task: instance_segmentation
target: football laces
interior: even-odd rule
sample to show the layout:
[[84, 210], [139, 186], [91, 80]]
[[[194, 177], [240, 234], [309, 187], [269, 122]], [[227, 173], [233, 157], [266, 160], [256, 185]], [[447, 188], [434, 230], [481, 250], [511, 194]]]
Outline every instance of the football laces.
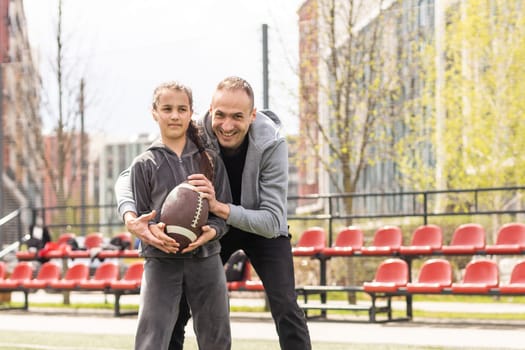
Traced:
[[198, 196], [197, 205], [194, 217], [192, 221], [191, 227], [196, 228], [198, 225], [199, 220], [201, 215], [203, 204], [203, 198], [202, 193], [198, 192]]

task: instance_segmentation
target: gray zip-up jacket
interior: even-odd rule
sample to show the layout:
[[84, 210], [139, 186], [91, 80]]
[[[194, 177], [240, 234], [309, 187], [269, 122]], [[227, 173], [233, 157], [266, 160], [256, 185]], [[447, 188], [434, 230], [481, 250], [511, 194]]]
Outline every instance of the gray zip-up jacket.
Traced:
[[[248, 133], [249, 141], [245, 164], [242, 176], [241, 199], [241, 205], [234, 205], [230, 203], [230, 217], [226, 220], [228, 224], [241, 230], [257, 234], [267, 238], [274, 238], [280, 235], [288, 236], [287, 215], [288, 168], [288, 149], [286, 139], [281, 133], [281, 123], [278, 117], [271, 110], [263, 110], [258, 112], [254, 121], [251, 125]], [[219, 149], [218, 141], [211, 128], [211, 116], [208, 112], [198, 123], [204, 130], [205, 144], [217, 150]]]
[[[268, 238], [274, 238], [280, 236], [288, 236], [287, 215], [288, 165], [288, 148], [286, 140], [280, 131], [281, 123], [278, 117], [272, 112], [268, 110], [258, 111], [255, 121], [251, 124], [248, 134], [249, 142], [242, 179], [241, 205], [234, 205], [229, 201], [219, 201], [229, 203], [230, 209], [230, 215], [227, 220], [227, 224], [242, 230]], [[135, 211], [128, 171], [124, 171], [116, 182], [115, 189], [119, 212], [123, 216], [126, 211]], [[218, 152], [219, 148], [218, 142], [211, 128], [211, 116], [209, 113], [197, 120], [198, 125], [204, 130], [203, 138], [207, 147], [212, 148]]]
[[[151, 212], [154, 208], [157, 212], [156, 222], [160, 222], [161, 207], [166, 197], [175, 186], [185, 181], [190, 174], [201, 173], [200, 164], [201, 157], [207, 156], [199, 152], [195, 144], [188, 139], [180, 158], [171, 150], [159, 141], [154, 142], [147, 150], [136, 158], [131, 167], [130, 173], [133, 195], [136, 201], [137, 214], [140, 215]], [[221, 201], [231, 200], [230, 186], [223, 162], [214, 151], [208, 150], [213, 162], [215, 176], [213, 180], [216, 196]], [[217, 234], [216, 238], [208, 242], [193, 252], [196, 256], [204, 257], [220, 253], [220, 245], [218, 239], [227, 232], [228, 226], [224, 220], [210, 213], [207, 224], [214, 228]], [[152, 246], [144, 245], [142, 249], [142, 255], [148, 257], [182, 257], [187, 255], [173, 254], [167, 254]]]

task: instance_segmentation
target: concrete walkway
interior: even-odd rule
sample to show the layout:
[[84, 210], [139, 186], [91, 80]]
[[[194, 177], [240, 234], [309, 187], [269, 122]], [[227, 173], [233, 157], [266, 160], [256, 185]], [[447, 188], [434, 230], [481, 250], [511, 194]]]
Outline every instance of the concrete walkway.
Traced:
[[[327, 342], [348, 343], [350, 350], [352, 344], [385, 344], [438, 346], [459, 349], [525, 349], [525, 316], [523, 321], [495, 322], [474, 320], [467, 322], [453, 321], [414, 320], [409, 322], [396, 322], [371, 324], [366, 322], [366, 314], [360, 319], [353, 316], [338, 316], [329, 314], [328, 320], [309, 320], [309, 328], [313, 342]], [[104, 334], [110, 328], [114, 334], [134, 334], [136, 325], [136, 316], [115, 318], [110, 310], [101, 310], [95, 311], [86, 309], [66, 312], [58, 309], [44, 309], [31, 307], [31, 302], [56, 299], [59, 303], [61, 296], [43, 292], [30, 295], [30, 311], [0, 311], [0, 330], [24, 331], [23, 330]], [[232, 316], [232, 339], [252, 339], [277, 340], [275, 327], [269, 313], [242, 313], [234, 312]], [[468, 311], [485, 312], [525, 312], [525, 305], [494, 303], [486, 304], [464, 303], [442, 303], [418, 302], [413, 304], [415, 309]], [[113, 297], [95, 293], [71, 293], [72, 303], [79, 297], [82, 301], [101, 302], [106, 298], [109, 303]], [[232, 299], [232, 304], [256, 305], [265, 303], [260, 299], [243, 299]], [[121, 299], [123, 303], [136, 303], [135, 295]], [[187, 326], [188, 337], [194, 337], [191, 325]], [[13, 302], [21, 297], [22, 293], [13, 293]], [[393, 307], [403, 307], [402, 303]]]
[[[451, 347], [458, 349], [525, 349], [525, 337], [524, 324], [518, 324], [514, 325], [436, 322], [420, 321], [380, 324], [360, 323], [343, 321], [309, 321], [309, 325], [312, 341], [317, 342], [325, 342], [348, 343], [350, 348], [352, 343], [359, 344], [389, 344]], [[114, 318], [109, 312], [87, 315], [81, 313], [73, 314], [56, 314], [56, 312], [31, 311], [27, 312], [15, 311], [1, 311], [0, 316], [0, 329], [10, 331], [66, 332], [96, 334], [107, 334], [108, 329], [115, 334], [130, 335], [134, 334], [136, 325], [136, 317]], [[277, 340], [274, 324], [268, 314], [245, 315], [233, 313], [232, 318], [232, 333], [233, 339], [252, 339]], [[189, 337], [194, 337], [191, 325], [187, 325], [187, 333]]]

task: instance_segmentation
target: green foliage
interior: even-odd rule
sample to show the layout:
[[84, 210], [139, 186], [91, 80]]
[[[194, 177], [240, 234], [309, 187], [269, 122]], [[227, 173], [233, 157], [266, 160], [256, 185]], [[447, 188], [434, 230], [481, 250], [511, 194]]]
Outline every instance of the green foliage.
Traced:
[[[302, 83], [307, 87], [314, 84], [309, 76], [315, 77], [316, 88], [319, 92], [314, 99], [308, 96], [301, 97], [304, 104], [304, 110], [301, 114], [301, 123], [306, 134], [312, 133], [316, 135], [308, 140], [307, 148], [313, 151], [313, 156], [305, 160], [304, 168], [318, 166], [327, 174], [333, 192], [348, 193], [355, 192], [357, 184], [367, 166], [371, 167], [391, 159], [391, 144], [394, 137], [391, 127], [400, 115], [394, 102], [401, 94], [400, 64], [396, 57], [399, 53], [395, 43], [396, 30], [383, 30], [395, 27], [401, 15], [399, 11], [387, 11], [376, 2], [364, 2], [353, 0], [345, 1], [319, 1], [309, 5], [315, 7], [313, 17], [322, 24], [309, 29], [316, 34], [309, 37], [305, 34], [303, 49], [305, 58], [301, 65], [306, 73]], [[373, 21], [368, 21], [369, 14], [379, 12]], [[306, 51], [310, 47], [315, 47], [315, 54]], [[347, 202], [347, 211], [351, 212], [351, 203]]]
[[[525, 124], [522, 119], [525, 114], [525, 103], [522, 95], [525, 88], [525, 16], [522, 1], [494, 0], [470, 0], [448, 6], [446, 13], [445, 51], [436, 53], [433, 40], [420, 52], [420, 93], [405, 105], [407, 134], [396, 146], [402, 177], [416, 189], [427, 189], [434, 185], [436, 148], [438, 143], [443, 145], [443, 173], [447, 188], [476, 188], [519, 185], [525, 182], [525, 158], [523, 151], [525, 144]], [[436, 69], [435, 62], [436, 54], [444, 54], [446, 66], [444, 74], [443, 105], [446, 114], [443, 134], [437, 140], [436, 125]], [[501, 206], [497, 199], [491, 205]]]

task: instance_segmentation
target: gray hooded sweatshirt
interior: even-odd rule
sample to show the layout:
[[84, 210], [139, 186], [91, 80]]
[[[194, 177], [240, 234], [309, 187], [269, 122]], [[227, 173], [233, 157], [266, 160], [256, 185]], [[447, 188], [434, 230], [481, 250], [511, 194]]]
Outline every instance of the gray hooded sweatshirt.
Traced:
[[[175, 186], [185, 181], [190, 174], [203, 173], [199, 167], [201, 157], [206, 156], [198, 151], [197, 146], [188, 138], [180, 159], [177, 154], [158, 141], [154, 142], [147, 150], [136, 158], [131, 167], [131, 178], [132, 192], [136, 202], [136, 211], [138, 215], [149, 213], [154, 209], [158, 212], [155, 222], [159, 222], [162, 204], [169, 193]], [[213, 150], [206, 150], [213, 160], [214, 176], [213, 182], [217, 199], [221, 201], [227, 201], [231, 200], [230, 186], [223, 162]], [[218, 239], [227, 232], [228, 227], [224, 220], [210, 213], [207, 224], [214, 228], [217, 234], [216, 239], [211, 240], [191, 253], [201, 258], [220, 253], [220, 245]], [[146, 257], [185, 257], [189, 254], [167, 254], [152, 246], [144, 245], [142, 249], [142, 255]]]

